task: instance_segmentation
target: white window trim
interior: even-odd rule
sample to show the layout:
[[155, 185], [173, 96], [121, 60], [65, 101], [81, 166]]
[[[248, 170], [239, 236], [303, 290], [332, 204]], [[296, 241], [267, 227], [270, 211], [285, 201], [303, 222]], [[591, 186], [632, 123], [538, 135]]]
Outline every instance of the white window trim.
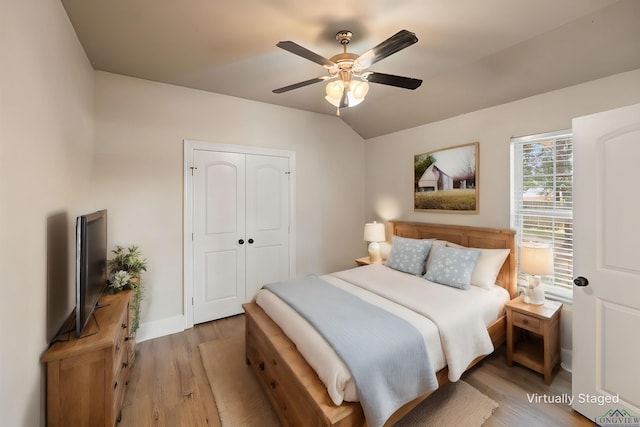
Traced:
[[[510, 183], [511, 187], [510, 196], [510, 215], [512, 228], [517, 228], [513, 221], [516, 200], [513, 196], [515, 186], [516, 186], [517, 171], [515, 170], [514, 155], [515, 146], [519, 144], [530, 143], [552, 139], [573, 138], [572, 128], [558, 131], [517, 137], [511, 138], [510, 151]], [[564, 303], [571, 304], [573, 299], [573, 289], [563, 288], [565, 287], [542, 284], [547, 298], [551, 300], [555, 300]], [[528, 283], [518, 280], [518, 290], [523, 291], [528, 287]], [[518, 235], [517, 237], [517, 244], [521, 243]]]

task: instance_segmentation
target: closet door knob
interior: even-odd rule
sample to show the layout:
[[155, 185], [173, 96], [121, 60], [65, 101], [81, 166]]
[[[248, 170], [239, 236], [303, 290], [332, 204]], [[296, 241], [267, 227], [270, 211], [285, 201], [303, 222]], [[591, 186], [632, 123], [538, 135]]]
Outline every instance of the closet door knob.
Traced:
[[250, 238], [248, 241], [249, 244], [253, 244], [254, 243], [254, 239]]
[[238, 240], [238, 242], [241, 246], [242, 245], [245, 243], [243, 239], [239, 239], [241, 240]]

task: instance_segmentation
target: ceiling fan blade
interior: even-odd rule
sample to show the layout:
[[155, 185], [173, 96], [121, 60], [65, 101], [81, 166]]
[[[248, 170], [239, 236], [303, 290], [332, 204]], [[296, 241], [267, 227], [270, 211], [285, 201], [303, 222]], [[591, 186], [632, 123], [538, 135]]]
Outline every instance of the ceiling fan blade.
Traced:
[[361, 55], [355, 60], [354, 67], [360, 70], [367, 68], [373, 64], [419, 41], [415, 34], [407, 30], [402, 30], [397, 33], [368, 51]]
[[413, 90], [417, 88], [422, 84], [422, 80], [413, 78], [400, 76], [381, 73], [375, 72], [368, 72], [363, 75], [364, 79], [369, 82], [388, 85]]
[[323, 81], [327, 80], [329, 78], [326, 76], [318, 77], [304, 81], [300, 82], [273, 90], [272, 92], [278, 94], [306, 86]]
[[278, 43], [277, 42], [276, 46], [297, 55], [328, 68], [335, 66], [335, 63], [326, 58], [319, 55], [301, 46], [294, 42], [290, 41], [282, 41]]

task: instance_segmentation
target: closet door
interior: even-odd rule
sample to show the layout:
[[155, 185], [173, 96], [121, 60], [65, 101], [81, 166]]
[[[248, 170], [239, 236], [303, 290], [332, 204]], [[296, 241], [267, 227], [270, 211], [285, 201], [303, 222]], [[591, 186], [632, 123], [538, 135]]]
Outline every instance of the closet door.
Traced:
[[289, 159], [285, 157], [254, 155], [246, 155], [246, 233], [247, 237], [246, 292], [247, 301], [251, 300], [259, 289], [265, 284], [289, 279], [289, 231], [290, 217], [289, 182], [290, 176]]
[[246, 269], [245, 202], [245, 154], [200, 150], [194, 150], [193, 199], [193, 323], [200, 323], [241, 313], [241, 304], [246, 301], [245, 274]]
[[205, 322], [242, 313], [242, 304], [251, 300], [264, 284], [285, 280], [290, 277], [290, 232], [291, 192], [290, 157], [284, 156], [216, 151], [194, 148], [192, 172], [192, 235], [193, 319], [194, 324]]

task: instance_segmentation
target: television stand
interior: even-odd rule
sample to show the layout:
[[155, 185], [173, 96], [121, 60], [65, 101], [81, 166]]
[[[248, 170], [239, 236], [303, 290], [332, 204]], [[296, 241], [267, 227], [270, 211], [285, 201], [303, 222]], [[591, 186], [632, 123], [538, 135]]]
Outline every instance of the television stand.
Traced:
[[99, 326], [93, 334], [78, 338], [74, 337], [75, 331], [70, 332], [68, 340], [54, 342], [42, 356], [41, 361], [46, 364], [47, 376], [47, 425], [51, 427], [60, 426], [106, 426], [113, 427], [120, 418], [121, 407], [130, 366], [128, 361], [127, 338], [130, 334], [129, 305], [132, 291], [124, 291], [114, 295], [104, 294], [98, 304], [104, 307], [94, 311], [95, 321]]

